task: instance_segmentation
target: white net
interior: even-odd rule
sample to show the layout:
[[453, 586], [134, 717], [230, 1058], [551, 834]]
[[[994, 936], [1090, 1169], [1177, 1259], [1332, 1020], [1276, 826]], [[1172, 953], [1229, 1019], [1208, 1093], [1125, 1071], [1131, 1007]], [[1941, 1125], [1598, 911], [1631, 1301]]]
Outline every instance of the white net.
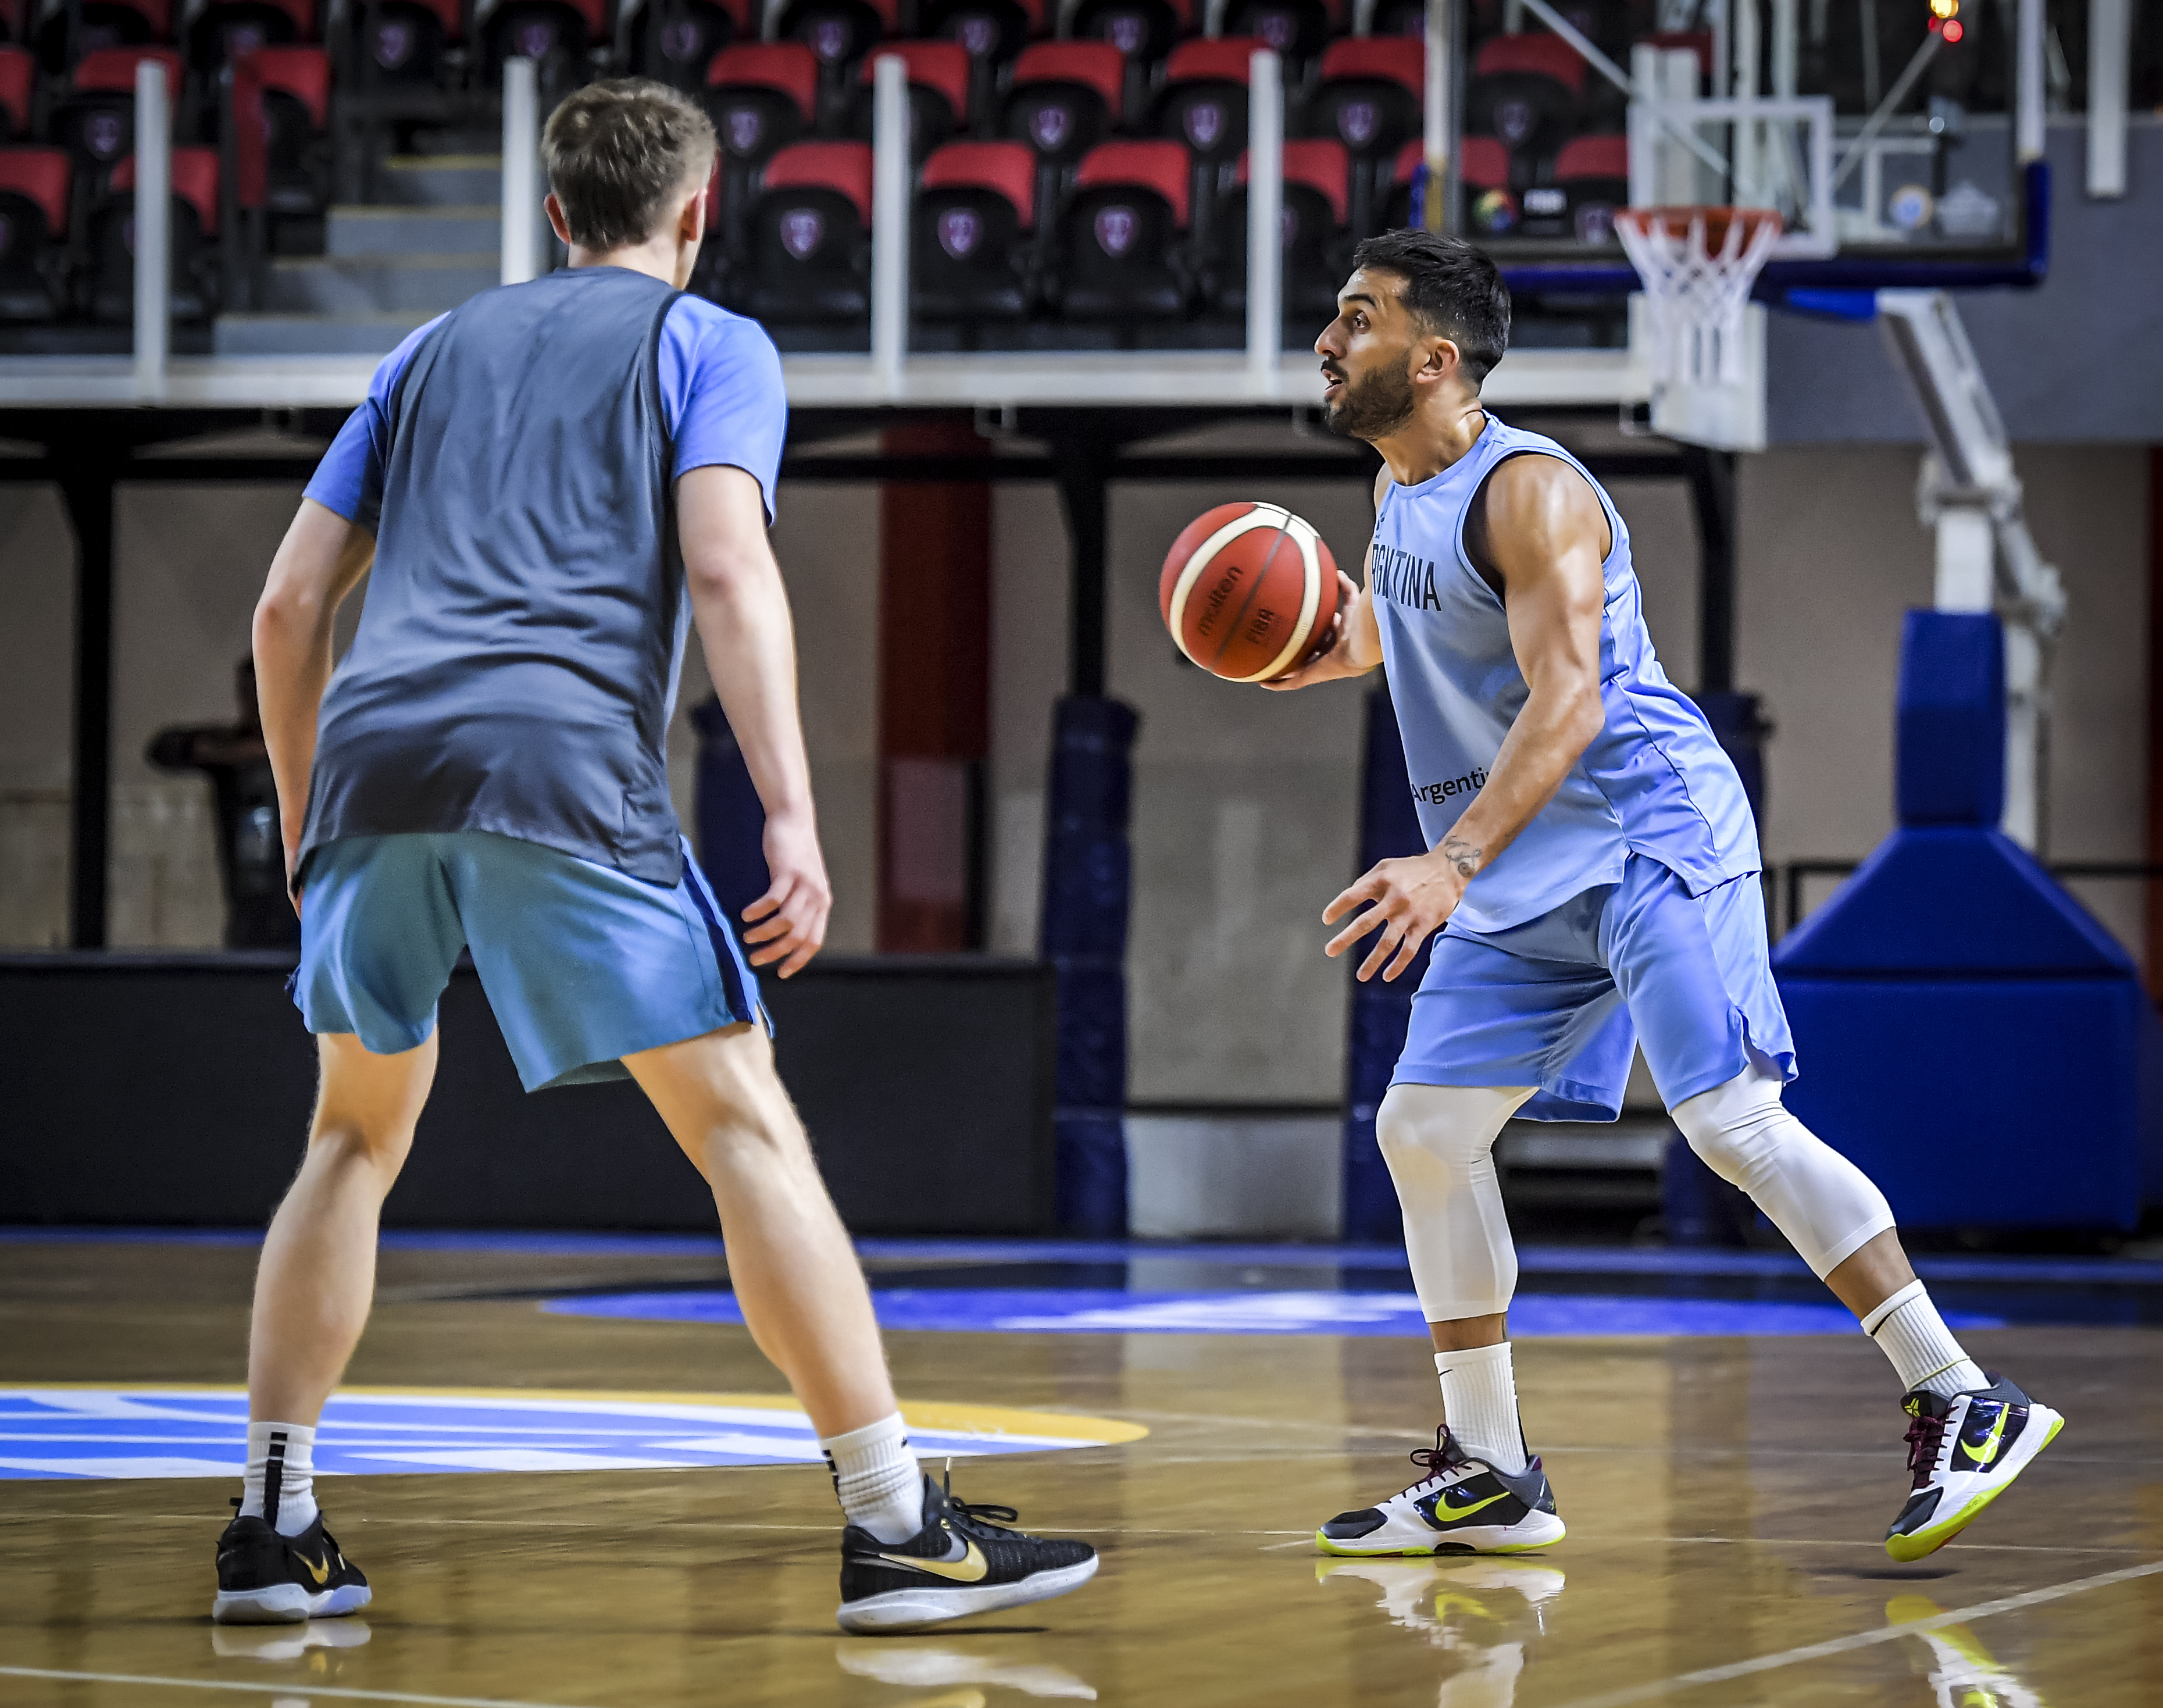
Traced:
[[1655, 384], [1702, 387], [1742, 385], [1747, 380], [1743, 322], [1752, 286], [1783, 228], [1781, 217], [1770, 210], [1710, 207], [1637, 207], [1618, 212], [1616, 230], [1641, 281], [1647, 303], [1650, 372]]

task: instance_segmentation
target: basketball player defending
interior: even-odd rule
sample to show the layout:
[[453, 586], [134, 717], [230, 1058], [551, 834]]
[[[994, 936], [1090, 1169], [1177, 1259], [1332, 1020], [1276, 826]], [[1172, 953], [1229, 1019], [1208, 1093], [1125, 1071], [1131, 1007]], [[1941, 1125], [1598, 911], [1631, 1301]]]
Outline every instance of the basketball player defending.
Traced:
[[[863, 1278], [775, 1069], [753, 967], [795, 974], [820, 948], [830, 906], [799, 723], [791, 615], [766, 535], [786, 418], [779, 359], [758, 327], [683, 292], [701, 242], [715, 137], [696, 105], [657, 82], [601, 82], [569, 97], [547, 124], [547, 213], [571, 255], [568, 270], [479, 296], [417, 332], [389, 357], [326, 457], [273, 563], [254, 621], [254, 654], [304, 944], [293, 990], [320, 1051], [321, 1087], [305, 1160], [267, 1234], [257, 1281], [249, 1352], [250, 1426], [241, 1512], [218, 1542], [216, 1620], [282, 1622], [356, 1611], [370, 1590], [323, 1527], [311, 1474], [316, 1422], [359, 1338], [370, 1304], [379, 1211], [411, 1142], [437, 1063], [436, 1005], [460, 949], [469, 948], [526, 1088], [630, 1076], [713, 1188], [743, 1318], [816, 1427], [843, 1509], [841, 1625], [851, 1632], [902, 1628], [1044, 1599], [1079, 1587], [1097, 1564], [1087, 1545], [1031, 1538], [987, 1521], [1013, 1512], [953, 1501], [909, 1454]], [[677, 828], [663, 751], [684, 640], [693, 623], [763, 804], [770, 890], [746, 910], [747, 960]], [[333, 673], [333, 616], [373, 563], [356, 641]]]
[[1329, 425], [1383, 454], [1365, 589], [1347, 587], [1347, 616], [1330, 651], [1281, 687], [1386, 671], [1429, 853], [1382, 862], [1328, 905], [1332, 956], [1369, 945], [1357, 976], [1396, 977], [1438, 932], [1376, 1132], [1401, 1200], [1411, 1268], [1432, 1335], [1448, 1428], [1414, 1458], [1428, 1476], [1375, 1507], [1338, 1515], [1317, 1533], [1323, 1550], [1349, 1555], [1537, 1549], [1564, 1535], [1548, 1483], [1521, 1434], [1506, 1322], [1518, 1270], [1490, 1151], [1507, 1119], [1615, 1119], [1637, 1042], [1668, 1107], [1697, 1155], [1748, 1194], [1886, 1352], [1906, 1392], [1913, 1490], [1887, 1534], [1891, 1557], [1911, 1561], [1943, 1545], [2003, 1490], [2061, 1426], [2061, 1416], [1968, 1360], [1907, 1263], [1885, 1198], [1858, 1170], [1783, 1110], [1780, 1090], [1796, 1073], [1793, 1042], [1770, 972], [1753, 818], [1737, 775], [1697, 708], [1666, 678], [1647, 635], [1625, 523], [1600, 486], [1554, 441], [1509, 427], [1483, 408], [1479, 385], [1507, 348], [1511, 301], [1493, 263], [1462, 241], [1402, 230], [1362, 244], [1333, 321], [1318, 339]]

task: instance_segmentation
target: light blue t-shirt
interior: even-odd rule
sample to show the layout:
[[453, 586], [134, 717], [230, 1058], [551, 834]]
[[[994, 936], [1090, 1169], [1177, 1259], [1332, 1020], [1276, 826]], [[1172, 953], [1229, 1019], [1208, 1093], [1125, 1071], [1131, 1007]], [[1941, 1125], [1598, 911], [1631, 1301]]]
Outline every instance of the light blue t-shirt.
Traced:
[[[674, 443], [676, 477], [701, 466], [729, 465], [743, 469], [760, 483], [769, 522], [776, 513], [776, 481], [787, 428], [786, 398], [778, 354], [763, 327], [704, 298], [687, 294], [675, 301], [664, 321], [657, 355], [663, 417]], [[306, 489], [306, 496], [374, 532], [380, 515], [390, 398], [417, 346], [447, 317], [438, 316], [410, 334], [377, 366], [364, 402], [347, 419]]]
[[1471, 881], [1453, 919], [1474, 930], [1500, 931], [1539, 916], [1584, 890], [1620, 880], [1627, 854], [1638, 851], [1671, 868], [1694, 896], [1761, 867], [1754, 820], [1739, 776], [1697, 706], [1665, 677], [1645, 626], [1626, 527], [1603, 489], [1553, 439], [1506, 426], [1493, 416], [1467, 455], [1424, 483], [1385, 488], [1375, 524], [1372, 584], [1389, 689], [1400, 725], [1423, 837], [1437, 847], [1486, 783], [1499, 748], [1530, 694], [1510, 637], [1503, 600], [1472, 565], [1463, 541], [1466, 511], [1490, 472], [1510, 456], [1531, 453], [1558, 457], [1585, 476], [1603, 506], [1613, 541], [1603, 568], [1600, 678], [1604, 724], [1549, 801], [1510, 846]]

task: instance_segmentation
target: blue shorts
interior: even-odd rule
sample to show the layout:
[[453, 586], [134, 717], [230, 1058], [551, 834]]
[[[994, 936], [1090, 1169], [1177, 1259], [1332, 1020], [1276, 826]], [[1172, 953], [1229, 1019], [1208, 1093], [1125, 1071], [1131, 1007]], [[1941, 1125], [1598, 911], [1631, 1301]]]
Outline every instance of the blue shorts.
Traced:
[[1771, 971], [1760, 878], [1751, 873], [1694, 898], [1672, 870], [1644, 855], [1630, 855], [1621, 883], [1593, 888], [1536, 919], [1498, 932], [1478, 932], [1451, 925], [1436, 939], [1392, 1082], [1539, 1088], [1518, 1116], [1536, 1120], [1612, 1120], [1620, 1113], [1635, 1045], [1642, 1042], [1650, 1071], [1668, 1108], [1739, 1076], [1752, 1062], [1789, 1081], [1797, 1077], [1793, 1040]]
[[683, 878], [671, 889], [535, 843], [479, 830], [343, 838], [312, 851], [302, 888], [302, 957], [291, 987], [311, 1033], [353, 1033], [374, 1054], [401, 1053], [422, 1044], [435, 1030], [437, 1004], [461, 949], [468, 947], [526, 1089], [626, 1077], [620, 1057], [763, 1017], [757, 980], [686, 844]]

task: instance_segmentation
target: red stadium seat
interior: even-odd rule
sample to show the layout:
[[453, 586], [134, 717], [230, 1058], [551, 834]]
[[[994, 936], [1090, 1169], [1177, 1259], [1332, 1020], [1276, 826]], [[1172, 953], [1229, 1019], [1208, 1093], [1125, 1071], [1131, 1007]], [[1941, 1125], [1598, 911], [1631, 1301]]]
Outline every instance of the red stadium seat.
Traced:
[[900, 58], [907, 66], [910, 143], [913, 159], [919, 162], [964, 124], [968, 113], [972, 64], [966, 49], [954, 42], [913, 40], [883, 43], [862, 60], [853, 128], [860, 138], [870, 139], [872, 131], [876, 64], [884, 57]]
[[65, 312], [67, 305], [66, 244], [70, 211], [71, 162], [65, 150], [49, 148], [0, 149], [0, 322], [21, 323], [50, 321]]
[[106, 48], [84, 56], [74, 71], [71, 93], [55, 106], [47, 122], [48, 140], [67, 149], [76, 160], [77, 182], [97, 188], [97, 178], [134, 150], [135, 133], [134, 94], [137, 65], [148, 59], [165, 67], [169, 98], [176, 111], [182, 83], [181, 55], [170, 47]]
[[961, 142], [940, 149], [925, 163], [914, 212], [910, 252], [915, 312], [929, 322], [1025, 318], [1032, 304], [1026, 234], [1034, 227], [1036, 160], [1030, 149], [1013, 142]]
[[1482, 43], [1473, 60], [1474, 76], [1525, 75], [1544, 76], [1565, 86], [1574, 97], [1583, 92], [1589, 68], [1585, 60], [1560, 37], [1542, 31], [1493, 36]]
[[29, 129], [36, 72], [35, 62], [29, 50], [13, 47], [0, 47], [0, 139], [12, 142], [26, 135]]
[[[1566, 226], [1556, 234], [1570, 236], [1581, 244], [1607, 245], [1614, 242], [1615, 211], [1629, 204], [1628, 144], [1625, 136], [1609, 134], [1576, 138], [1564, 145], [1557, 159], [1553, 186], [1564, 195]], [[1530, 190], [1526, 194], [1528, 232], [1532, 227]]]
[[1034, 45], [1025, 50], [1015, 63], [1002, 126], [1004, 135], [1028, 144], [1043, 162], [1070, 165], [1100, 141], [1123, 116], [1126, 63], [1115, 45], [1102, 41], [1064, 41]]
[[1377, 210], [1390, 191], [1389, 162], [1406, 141], [1422, 134], [1425, 60], [1424, 45], [1393, 38], [1374, 37], [1333, 42], [1322, 56], [1319, 82], [1307, 110], [1303, 128], [1310, 137], [1336, 139], [1354, 158], [1351, 223], [1358, 236], [1370, 235], [1378, 228]]
[[1158, 135], [1183, 139], [1198, 162], [1208, 167], [1233, 160], [1246, 144], [1251, 55], [1263, 45], [1254, 39], [1226, 38], [1186, 42], [1175, 48], [1166, 61], [1164, 86], [1153, 117], [1152, 128]]
[[1561, 38], [1544, 33], [1490, 37], [1475, 53], [1465, 95], [1466, 128], [1469, 133], [1498, 137], [1516, 156], [1532, 160], [1550, 156], [1580, 124], [1588, 66]]
[[[1469, 136], [1460, 139], [1457, 170], [1466, 201], [1477, 211], [1481, 197], [1496, 192], [1503, 200], [1489, 207], [1506, 207], [1511, 224], [1515, 222], [1516, 202], [1510, 190], [1511, 162], [1508, 151], [1494, 138]], [[1423, 143], [1417, 139], [1405, 144], [1395, 161], [1391, 188], [1385, 199], [1382, 228], [1397, 228], [1416, 223], [1411, 207], [1411, 186], [1423, 158]]]
[[29, 39], [28, 25], [32, 12], [31, 0], [0, 0], [0, 42], [19, 45]]
[[706, 71], [707, 103], [724, 154], [733, 160], [761, 163], [809, 131], [815, 123], [819, 78], [819, 65], [811, 50], [798, 42], [749, 43], [725, 49], [714, 57]]
[[[1336, 293], [1348, 270], [1352, 238], [1349, 228], [1352, 160], [1343, 145], [1332, 139], [1288, 141], [1284, 148], [1280, 239], [1283, 257], [1283, 312], [1286, 319], [1322, 325], [1334, 315]], [[1218, 260], [1209, 295], [1217, 308], [1229, 313], [1244, 313], [1248, 280], [1248, 206], [1249, 155], [1241, 155], [1234, 187], [1225, 197]]]
[[[211, 242], [218, 228], [219, 157], [216, 149], [190, 147], [172, 149], [170, 254], [173, 317], [178, 322], [201, 322], [216, 312], [217, 259]], [[88, 306], [93, 320], [125, 324], [134, 313], [135, 158], [132, 154], [113, 168], [108, 194], [92, 216], [91, 228], [92, 269]]]
[[265, 207], [275, 214], [305, 217], [322, 212], [329, 197], [329, 130], [332, 71], [327, 52], [317, 47], [266, 48], [242, 56], [234, 64], [233, 100], [244, 156], [253, 157], [245, 140], [253, 134], [263, 139], [259, 172], [244, 168], [244, 176], [262, 179], [239, 198], [244, 207]]
[[209, 0], [188, 24], [187, 44], [189, 61], [198, 71], [208, 73], [241, 53], [312, 41], [317, 39], [315, 0]]
[[1058, 221], [1053, 262], [1045, 280], [1048, 293], [1068, 319], [1123, 322], [1183, 318], [1194, 296], [1194, 269], [1183, 238], [1190, 219], [1190, 166], [1186, 151], [1176, 142], [1146, 141], [1105, 144], [1086, 155]]
[[731, 293], [745, 311], [763, 322], [831, 323], [867, 320], [869, 313], [869, 236], [872, 212], [872, 150], [861, 142], [814, 142], [784, 149], [767, 164], [763, 191], [750, 211], [746, 241], [746, 273], [742, 289]]

